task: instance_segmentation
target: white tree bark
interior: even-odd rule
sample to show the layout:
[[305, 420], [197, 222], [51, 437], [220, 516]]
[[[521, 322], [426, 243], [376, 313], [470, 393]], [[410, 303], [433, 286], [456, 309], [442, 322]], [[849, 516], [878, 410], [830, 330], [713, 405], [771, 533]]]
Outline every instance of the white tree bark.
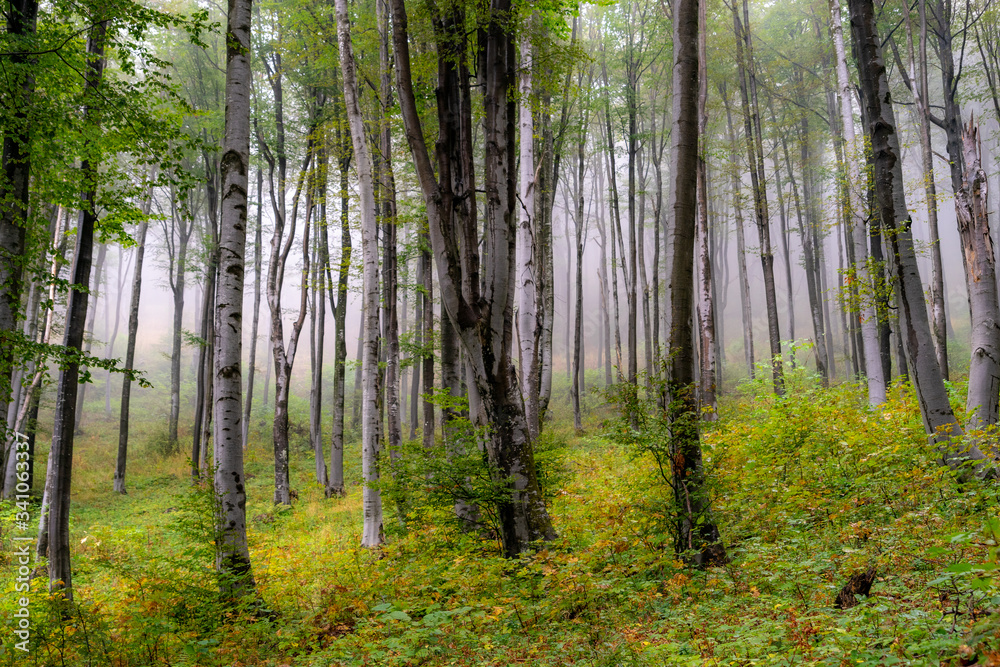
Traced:
[[534, 125], [531, 106], [532, 82], [532, 55], [530, 33], [525, 29], [520, 42], [519, 111], [519, 149], [520, 153], [517, 252], [517, 282], [519, 290], [519, 300], [517, 321], [520, 358], [520, 383], [525, 405], [526, 417], [532, 438], [537, 438], [539, 431], [539, 357], [538, 340], [539, 336], [537, 280], [535, 225]]
[[830, 29], [834, 44], [836, 63], [837, 86], [845, 146], [844, 155], [847, 172], [847, 188], [849, 199], [846, 204], [849, 208], [855, 264], [854, 271], [862, 298], [860, 320], [868, 389], [869, 404], [874, 407], [886, 401], [886, 382], [882, 370], [872, 278], [868, 269], [868, 236], [864, 213], [865, 208], [862, 196], [863, 185], [860, 168], [863, 160], [863, 151], [857, 140], [854, 124], [851, 83], [849, 78], [841, 18], [840, 0], [830, 0], [831, 22]]
[[248, 193], [251, 77], [249, 53], [251, 17], [251, 0], [229, 0], [226, 37], [227, 51], [225, 131], [220, 162], [221, 172], [221, 207], [215, 319], [213, 427], [216, 507], [216, 565], [220, 575], [220, 589], [224, 596], [237, 597], [255, 593], [255, 587], [246, 537], [246, 498], [243, 459], [242, 402], [242, 336], [244, 272]]
[[974, 429], [997, 423], [1000, 382], [1000, 306], [997, 295], [995, 263], [995, 254], [991, 237], [988, 210], [988, 179], [981, 163], [981, 142], [978, 128], [971, 119], [962, 132], [963, 151], [965, 166], [963, 187], [955, 194], [959, 230], [968, 269], [967, 278], [972, 317], [972, 357], [970, 362], [967, 401], [967, 428]]
[[377, 229], [372, 161], [358, 98], [358, 88], [346, 0], [335, 0], [339, 47], [346, 109], [355, 155], [355, 162], [359, 180], [362, 241], [364, 311], [362, 361], [362, 472], [364, 484], [363, 499], [364, 523], [361, 546], [376, 547], [384, 541], [381, 494], [377, 486], [379, 479], [378, 463], [379, 451], [379, 416], [377, 401], [379, 326], [379, 303]]

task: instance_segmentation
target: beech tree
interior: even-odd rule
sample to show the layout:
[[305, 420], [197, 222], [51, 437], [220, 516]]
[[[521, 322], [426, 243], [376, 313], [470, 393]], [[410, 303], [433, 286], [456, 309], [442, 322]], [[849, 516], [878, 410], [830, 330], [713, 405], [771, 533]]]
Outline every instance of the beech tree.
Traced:
[[216, 514], [216, 561], [221, 593], [232, 598], [256, 594], [252, 571], [246, 535], [246, 495], [243, 459], [242, 424], [242, 354], [244, 270], [250, 163], [249, 155], [251, 88], [250, 56], [251, 34], [251, 0], [229, 0], [226, 35], [226, 106], [225, 129], [221, 156], [220, 275], [217, 298], [214, 356], [214, 490], [217, 497]]
[[459, 3], [449, 4], [431, 18], [436, 32], [438, 64], [438, 176], [433, 168], [416, 106], [411, 72], [406, 9], [402, 0], [393, 0], [392, 7], [398, 95], [405, 129], [427, 210], [429, 235], [435, 258], [443, 308], [459, 334], [469, 373], [470, 413], [476, 425], [486, 430], [484, 446], [498, 480], [508, 480], [510, 495], [497, 503], [504, 552], [511, 557], [528, 548], [533, 541], [555, 537], [536, 474], [532, 440], [512, 360], [515, 259], [515, 104], [507, 92], [514, 83], [513, 13], [509, 0], [491, 0], [481, 43], [486, 158], [484, 164], [485, 205], [483, 254], [491, 259], [481, 270], [479, 237], [475, 203], [476, 180], [473, 168], [470, 74], [466, 62], [465, 8]]
[[669, 280], [671, 314], [669, 379], [671, 434], [671, 473], [676, 515], [675, 550], [699, 566], [722, 564], [727, 560], [718, 529], [711, 517], [699, 436], [693, 321], [694, 307], [694, 259], [697, 213], [699, 58], [699, 0], [678, 0], [674, 6], [673, 59], [673, 121], [670, 159], [674, 168], [668, 210], [671, 217], [672, 256]]
[[849, 0], [850, 20], [874, 169], [873, 178], [879, 214], [886, 233], [887, 253], [894, 287], [896, 291], [900, 325], [911, 380], [917, 395], [926, 432], [939, 451], [942, 462], [955, 468], [967, 461], [983, 461], [985, 456], [973, 443], [961, 443], [962, 430], [950, 406], [934, 348], [913, 241], [912, 222], [906, 204], [899, 141], [885, 63], [872, 0]]
[[381, 493], [378, 487], [380, 445], [378, 399], [379, 317], [379, 299], [377, 233], [373, 164], [359, 101], [358, 83], [346, 0], [335, 0], [338, 37], [346, 114], [350, 128], [360, 189], [363, 273], [364, 310], [363, 317], [362, 373], [363, 383], [361, 406], [362, 434], [362, 474], [364, 482], [363, 500], [364, 524], [361, 541], [362, 546], [376, 547], [384, 541]]

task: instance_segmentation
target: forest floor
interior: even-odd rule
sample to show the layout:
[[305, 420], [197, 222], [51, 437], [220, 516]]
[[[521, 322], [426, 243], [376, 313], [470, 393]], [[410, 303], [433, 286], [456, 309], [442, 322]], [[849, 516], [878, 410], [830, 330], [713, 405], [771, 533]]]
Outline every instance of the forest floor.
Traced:
[[[762, 383], [747, 383], [723, 400], [719, 422], [709, 425], [704, 439], [715, 510], [731, 561], [727, 566], [694, 571], [676, 559], [672, 546], [669, 492], [653, 457], [665, 434], [650, 416], [639, 433], [595, 409], [585, 435], [576, 435], [561, 418], [548, 425], [539, 458], [559, 539], [518, 560], [503, 559], [489, 535], [463, 533], [447, 520], [447, 507], [412, 503], [404, 531], [391, 498], [386, 503], [387, 546], [375, 552], [358, 547], [362, 516], [358, 466], [348, 466], [348, 497], [329, 500], [312, 480], [312, 457], [301, 448], [293, 453], [296, 501], [291, 508], [273, 508], [268, 441], [262, 428], [247, 454], [249, 540], [261, 605], [232, 612], [218, 604], [212, 572], [211, 495], [189, 484], [189, 465], [181, 454], [158, 455], [153, 432], [131, 458], [127, 497], [110, 492], [116, 437], [96, 421], [77, 443], [71, 529], [77, 606], [64, 623], [54, 614], [42, 580], [35, 580], [31, 606], [33, 632], [30, 654], [12, 652], [9, 627], [3, 629], [0, 665], [218, 666], [423, 665], [942, 665], [1000, 664], [1000, 591], [996, 574], [1000, 513], [996, 484], [957, 484], [927, 447], [913, 396], [899, 387], [879, 413], [865, 409], [861, 389], [851, 384], [822, 389], [812, 377], [792, 374], [789, 397], [777, 401]], [[14, 511], [5, 504], [0, 515], [4, 539], [0, 571], [0, 627], [10, 625], [14, 601], [10, 533]], [[878, 569], [871, 595], [849, 610], [836, 609], [833, 600], [848, 578], [873, 566]]]

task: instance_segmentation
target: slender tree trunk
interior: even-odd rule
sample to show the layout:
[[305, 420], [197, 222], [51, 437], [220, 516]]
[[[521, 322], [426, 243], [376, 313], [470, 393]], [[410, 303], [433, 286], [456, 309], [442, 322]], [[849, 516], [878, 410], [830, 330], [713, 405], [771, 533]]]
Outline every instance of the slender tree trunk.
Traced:
[[314, 454], [316, 482], [325, 489], [328, 484], [328, 474], [325, 462], [322, 432], [322, 419], [323, 369], [326, 307], [325, 290], [326, 269], [328, 261], [320, 238], [326, 225], [326, 209], [325, 205], [326, 177], [325, 138], [317, 136], [317, 165], [312, 176], [311, 192], [315, 193], [319, 212], [315, 217], [315, 231], [312, 247], [313, 258], [310, 297], [310, 360], [311, 364], [310, 403], [310, 444]]
[[[930, 127], [930, 109], [928, 81], [926, 0], [921, 0], [917, 5], [920, 18], [919, 47], [919, 69], [917, 73], [917, 93], [914, 97], [917, 107], [925, 196], [928, 213], [929, 238], [932, 266], [931, 298], [932, 302], [932, 331], [934, 335], [938, 362], [945, 380], [949, 378], [949, 370], [947, 350], [947, 320], [945, 299], [943, 266], [938, 229], [938, 213], [937, 196]], [[912, 41], [908, 7], [905, 13], [910, 48], [912, 51]]]
[[[138, 326], [146, 236], [148, 228], [148, 220], [144, 219], [140, 225], [136, 238], [136, 254], [130, 304], [126, 350], [124, 365], [126, 371], [133, 371]], [[131, 388], [131, 378], [126, 373], [122, 380], [120, 411], [118, 451], [113, 481], [114, 493], [127, 494], [125, 482], [129, 434]], [[148, 217], [152, 202], [152, 183], [143, 210], [144, 215]]]
[[207, 210], [205, 240], [208, 255], [201, 321], [201, 343], [198, 356], [198, 370], [196, 403], [192, 443], [192, 478], [198, 479], [207, 470], [207, 447], [212, 434], [214, 387], [214, 360], [215, 326], [216, 290], [219, 260], [218, 235], [218, 191], [216, 187], [217, 171], [212, 157], [206, 152], [203, 157], [206, 171], [206, 206]]
[[422, 437], [423, 445], [426, 449], [430, 449], [434, 442], [435, 421], [434, 404], [431, 399], [434, 391], [434, 315], [433, 311], [434, 301], [434, 295], [433, 266], [429, 239], [425, 239], [427, 243], [423, 250], [424, 254], [424, 261], [420, 264], [423, 271], [422, 278], [423, 291], [421, 303], [422, 307], [423, 354], [422, 361]]
[[262, 251], [263, 169], [257, 168], [257, 186], [256, 190], [257, 216], [254, 241], [254, 301], [252, 317], [246, 395], [242, 425], [242, 441], [245, 450], [249, 444], [249, 432], [253, 401], [256, 370], [255, 366], [256, 358], [261, 297]]
[[[695, 251], [697, 256], [696, 277], [698, 291], [696, 313], [698, 321], [698, 338], [700, 415], [707, 421], [715, 421], [718, 417], [716, 390], [717, 379], [714, 306], [712, 288], [713, 277], [709, 241], [708, 187], [706, 154], [707, 150], [707, 94], [706, 0], [696, 0], [698, 5], [698, 41], [697, 46], [698, 62], [697, 123], [699, 144], [697, 158], [696, 196], [697, 212], [695, 235]], [[675, 216], [678, 203], [675, 199]]]
[[335, 0], [346, 114], [350, 127], [359, 182], [362, 241], [364, 312], [364, 336], [362, 356], [363, 390], [362, 401], [362, 474], [364, 483], [363, 500], [364, 525], [361, 541], [363, 547], [377, 547], [384, 541], [381, 494], [378, 486], [379, 474], [378, 467], [380, 443], [378, 430], [379, 414], [377, 408], [379, 341], [379, 302], [377, 230], [372, 159], [366, 139], [362, 114], [358, 99], [358, 89], [347, 7], [347, 0]]
[[720, 83], [719, 89], [726, 111], [730, 154], [731, 184], [734, 207], [737, 242], [737, 256], [741, 302], [741, 308], [744, 338], [744, 352], [749, 376], [752, 380], [755, 376], [755, 362], [752, 315], [749, 280], [746, 262], [746, 250], [743, 220], [741, 182], [738, 169], [737, 140], [725, 85]]
[[392, 160], [392, 135], [390, 121], [390, 111], [393, 105], [393, 87], [390, 55], [391, 45], [389, 8], [386, 0], [377, 2], [379, 39], [381, 123], [379, 136], [380, 154], [377, 162], [377, 183], [381, 208], [383, 249], [383, 284], [382, 317], [384, 332], [386, 413], [388, 449], [391, 461], [398, 460], [401, 455], [402, 439], [400, 396], [400, 359], [399, 328], [397, 311], [398, 289], [397, 232], [398, 227], [396, 189]]
[[[576, 254], [574, 327], [573, 350], [573, 375], [571, 385], [571, 390], [574, 415], [574, 426], [577, 433], [583, 433], [581, 406], [582, 378], [585, 371], [585, 360], [583, 356], [583, 263], [586, 229], [586, 222], [584, 216], [584, 192], [586, 172], [586, 159], [587, 129], [590, 123], [590, 105], [581, 104], [581, 114], [577, 150], [577, 163], [574, 223], [575, 227]], [[583, 69], [581, 68], [577, 86], [583, 91]], [[593, 68], [591, 68], [586, 91], [591, 88], [593, 81]]]
[[[115, 322], [107, 345], [105, 356], [105, 360], [113, 360], [114, 348], [119, 329], [120, 321], [122, 296], [124, 289], [124, 274], [126, 276], [124, 264], [124, 254], [121, 248], [119, 248], [118, 259], [116, 289]], [[110, 370], [106, 371], [105, 386], [105, 413], [106, 419], [111, 420], [111, 393], [112, 375]]]
[[868, 295], [873, 294], [875, 285], [869, 272], [868, 251], [868, 237], [865, 220], [865, 206], [862, 196], [861, 162], [863, 151], [856, 138], [850, 81], [840, 12], [841, 8], [839, 0], [830, 0], [831, 32], [833, 37], [836, 60], [837, 83], [843, 135], [845, 140], [845, 153], [848, 199], [850, 238], [854, 249], [854, 276], [864, 297], [859, 314], [868, 391], [869, 404], [874, 407], [886, 401], [886, 383], [879, 353], [878, 322], [873, 301]]
[[[597, 177], [597, 196], [598, 204], [597, 225], [601, 240], [600, 244], [601, 250], [600, 284], [601, 308], [603, 317], [602, 342], [600, 348], [603, 353], [605, 373], [605, 388], [610, 388], [613, 382], [611, 355], [611, 317], [609, 305], [610, 290], [609, 288], [607, 248], [609, 244], [608, 233], [608, 227], [605, 222], [606, 203], [605, 197], [603, 161], [598, 160], [596, 165]], [[612, 251], [613, 256], [613, 242]]]
[[178, 213], [177, 206], [171, 206], [172, 226], [170, 232], [179, 224], [176, 257], [176, 278], [172, 275], [170, 280], [173, 299], [173, 318], [171, 358], [170, 409], [168, 427], [168, 441], [173, 452], [179, 444], [178, 431], [179, 427], [182, 350], [183, 319], [187, 255], [188, 245], [194, 224]]
[[539, 299], [537, 274], [541, 271], [536, 262], [539, 254], [536, 239], [538, 222], [535, 218], [535, 200], [536, 194], [534, 140], [534, 121], [532, 111], [532, 69], [531, 30], [525, 26], [520, 42], [519, 89], [519, 186], [517, 252], [519, 303], [517, 317], [521, 392], [524, 400], [526, 417], [532, 438], [537, 438], [540, 431], [539, 398], [540, 374], [540, 326], [538, 306]]
[[[420, 374], [422, 363], [418, 363], [417, 355], [413, 355], [412, 364], [413, 369], [410, 388], [410, 427], [409, 440], [415, 440], [417, 436], [418, 409], [421, 385], [420, 380]], [[415, 293], [414, 304], [414, 323], [413, 344], [415, 350], [422, 350], [423, 342], [423, 316], [422, 301], [424, 297], [421, 289]], [[417, 263], [417, 272], [422, 281], [424, 256], [422, 251]], [[423, 356], [421, 352], [419, 359], [422, 361]]]
[[[69, 516], [71, 492], [76, 399], [79, 386], [79, 367], [77, 363], [70, 363], [60, 370], [47, 484], [50, 505], [41, 509], [48, 512], [48, 571], [50, 592], [61, 591], [65, 601], [72, 602], [73, 594], [69, 536]], [[91, 268], [95, 224], [97, 220], [96, 199], [100, 167], [88, 157], [82, 161], [81, 172], [84, 185], [74, 258], [72, 281], [73, 285], [89, 285]], [[83, 125], [95, 133], [100, 131], [100, 113], [94, 107], [101, 85], [105, 63], [104, 55], [107, 23], [101, 20], [90, 28], [87, 44], [88, 59], [85, 72], [85, 104], [83, 112]], [[63, 344], [68, 349], [83, 350], [89, 295], [84, 291], [70, 290]]]
[[[329, 482], [326, 492], [327, 497], [341, 497], [346, 494], [343, 465], [344, 447], [347, 348], [346, 343], [346, 312], [349, 275], [352, 256], [352, 244], [349, 215], [348, 168], [351, 156], [350, 139], [337, 125], [336, 138], [339, 149], [340, 190], [341, 202], [340, 220], [341, 224], [341, 256], [339, 266], [335, 311], [335, 351], [333, 393], [333, 419], [331, 443]], [[335, 106], [336, 112], [342, 121], [345, 111], [339, 101]]]
[[[616, 240], [621, 244], [621, 218], [617, 180], [616, 152], [611, 118], [610, 99], [611, 94], [606, 63], [606, 56], [602, 53], [602, 68], [605, 91], [604, 117], [607, 148], [606, 157], [611, 200], [611, 214], [609, 222], [611, 253], [612, 300], [614, 305], [614, 328], [617, 378], [620, 382], [625, 379], [624, 375], [619, 313], [618, 262]], [[626, 293], [630, 292], [626, 284]], [[624, 261], [624, 252], [621, 260]], [[623, 270], [623, 275], [628, 275]]]

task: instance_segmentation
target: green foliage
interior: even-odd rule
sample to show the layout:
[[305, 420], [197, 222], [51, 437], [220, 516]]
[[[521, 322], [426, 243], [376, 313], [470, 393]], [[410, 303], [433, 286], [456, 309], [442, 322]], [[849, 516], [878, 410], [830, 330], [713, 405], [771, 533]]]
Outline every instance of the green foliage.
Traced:
[[[395, 469], [382, 462], [386, 507], [404, 511], [406, 532], [387, 518], [391, 541], [378, 551], [359, 549], [360, 470], [348, 465], [348, 498], [327, 500], [312, 479], [312, 458], [293, 456], [293, 483], [301, 492], [296, 507], [278, 513], [271, 504], [268, 438], [252, 439], [248, 459], [248, 529], [254, 572], [267, 612], [254, 603], [232, 614], [220, 609], [214, 572], [212, 493], [203, 487], [190, 488], [183, 455], [149, 460], [130, 473], [129, 496], [110, 496], [106, 471], [90, 463], [108, 449], [100, 437], [81, 439], [81, 477], [75, 480], [73, 539], [77, 608], [63, 621], [37, 579], [30, 598], [37, 630], [29, 659], [43, 665], [388, 665], [581, 664], [594, 665], [889, 665], [986, 664], [1000, 652], [1000, 595], [997, 590], [998, 492], [992, 482], [957, 484], [928, 447], [911, 390], [897, 385], [882, 410], [868, 409], [862, 387], [846, 384], [828, 388], [787, 358], [788, 396], [776, 398], [767, 381], [746, 384], [720, 403], [719, 422], [703, 425], [702, 439], [714, 511], [732, 561], [725, 566], [694, 571], [677, 561], [672, 546], [671, 490], [660, 478], [654, 452], [637, 449], [635, 442], [665, 437], [642, 390], [639, 429], [627, 420], [609, 419], [607, 437], [567, 438], [570, 428], [561, 421], [547, 423], [536, 453], [560, 539], [517, 560], [502, 558], [489, 530], [463, 531], [453, 515], [456, 497], [486, 505], [504, 489], [493, 480], [476, 445], [479, 436], [460, 418], [451, 438], [427, 452], [417, 443], [406, 444]], [[852, 610], [834, 610], [833, 599], [849, 576], [874, 564], [879, 571], [870, 595]], [[4, 504], [0, 516], [4, 536], [13, 520], [13, 507]], [[0, 618], [9, 618], [11, 595], [0, 596]], [[22, 664], [8, 652], [0, 654], [0, 664]]]

